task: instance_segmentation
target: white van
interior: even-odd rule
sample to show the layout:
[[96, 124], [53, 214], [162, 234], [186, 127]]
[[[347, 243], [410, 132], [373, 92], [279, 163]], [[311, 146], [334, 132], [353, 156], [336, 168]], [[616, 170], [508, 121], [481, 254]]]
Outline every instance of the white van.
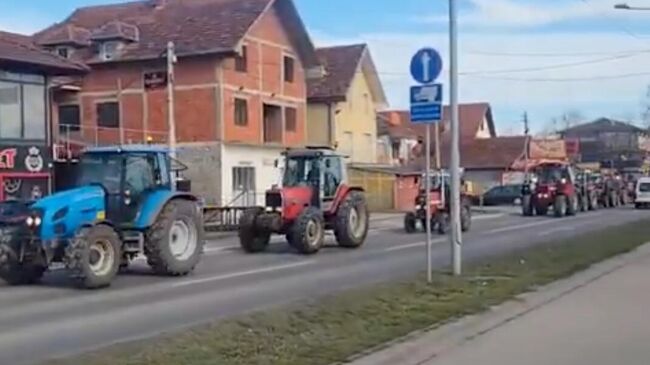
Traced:
[[635, 192], [635, 206], [638, 210], [638, 208], [644, 208], [650, 206], [650, 177], [641, 177], [637, 182]]

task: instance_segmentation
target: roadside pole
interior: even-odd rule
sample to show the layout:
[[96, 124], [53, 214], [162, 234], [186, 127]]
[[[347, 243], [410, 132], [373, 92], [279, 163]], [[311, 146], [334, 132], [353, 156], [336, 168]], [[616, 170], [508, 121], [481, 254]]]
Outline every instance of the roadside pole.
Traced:
[[449, 15], [450, 57], [450, 99], [452, 140], [451, 147], [451, 223], [452, 266], [454, 275], [461, 275], [462, 271], [462, 236], [460, 216], [460, 173], [459, 169], [460, 162], [459, 139], [458, 100], [458, 63], [457, 56], [458, 52], [457, 45], [457, 0], [449, 0]]
[[168, 134], [169, 132], [168, 142], [170, 151], [170, 155], [172, 158], [176, 158], [176, 133], [175, 120], [174, 97], [174, 65], [176, 61], [175, 48], [174, 43], [170, 41], [167, 46], [167, 110]]
[[[431, 48], [423, 48], [414, 55], [411, 61], [411, 76], [422, 85], [410, 87], [411, 122], [426, 124], [424, 180], [425, 178], [425, 220], [427, 267], [427, 282], [432, 283], [432, 256], [431, 219], [432, 215], [431, 206], [431, 124], [436, 124], [436, 142], [438, 146], [438, 124], [441, 118], [442, 104], [442, 84], [433, 83], [440, 73], [442, 68], [442, 61], [438, 52]], [[437, 146], [436, 160], [439, 165], [439, 147]]]

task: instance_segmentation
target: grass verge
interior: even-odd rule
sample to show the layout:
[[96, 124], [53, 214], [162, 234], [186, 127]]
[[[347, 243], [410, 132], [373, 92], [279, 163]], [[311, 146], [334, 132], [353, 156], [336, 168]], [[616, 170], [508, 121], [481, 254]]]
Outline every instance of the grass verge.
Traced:
[[613, 256], [630, 251], [648, 241], [650, 237], [650, 225], [640, 222], [610, 228], [537, 247], [469, 266], [464, 276], [457, 278], [440, 273], [434, 276], [435, 285], [428, 285], [419, 277], [407, 282], [387, 284], [345, 292], [311, 303], [257, 313], [177, 333], [172, 336], [115, 346], [98, 352], [67, 359], [51, 361], [46, 364], [127, 365], [201, 365], [230, 364], [325, 365], [342, 361], [361, 351], [408, 334], [414, 331], [431, 327], [457, 317], [482, 311], [522, 293], [585, 269], [593, 264]]

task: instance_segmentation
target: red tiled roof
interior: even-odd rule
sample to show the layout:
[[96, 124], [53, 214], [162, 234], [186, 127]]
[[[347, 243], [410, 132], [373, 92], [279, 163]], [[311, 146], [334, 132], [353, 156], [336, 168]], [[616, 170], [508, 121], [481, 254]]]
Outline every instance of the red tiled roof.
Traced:
[[139, 38], [139, 32], [137, 27], [120, 21], [112, 21], [107, 23], [103, 26], [97, 30], [93, 31], [91, 38], [96, 41], [101, 40], [107, 40], [120, 39], [129, 41], [133, 42], [137, 42]]
[[316, 50], [317, 57], [325, 69], [325, 76], [321, 78], [310, 80], [308, 83], [308, 96], [310, 100], [344, 101], [356, 73], [359, 69], [359, 65], [368, 45], [362, 44], [351, 45], [322, 48]]
[[[496, 133], [489, 103], [464, 103], [459, 105], [459, 120], [461, 141], [474, 140], [484, 119], [487, 118], [490, 135], [494, 137]], [[411, 124], [409, 111], [401, 110], [383, 112], [379, 113], [388, 119], [401, 124], [410, 125], [413, 130], [417, 131], [419, 137], [424, 138], [426, 134], [426, 126], [422, 124]], [[441, 137], [443, 140], [451, 138], [450, 121], [450, 110], [449, 106], [443, 106], [443, 119], [441, 123]], [[433, 142], [433, 127], [431, 137]]]
[[150, 59], [158, 58], [169, 41], [174, 41], [178, 56], [183, 56], [213, 53], [234, 53], [238, 44], [258, 18], [274, 5], [282, 18], [291, 39], [295, 44], [304, 64], [308, 67], [318, 64], [313, 47], [292, 0], [143, 0], [126, 3], [79, 8], [61, 24], [55, 25], [34, 35], [40, 42], [61, 27], [71, 25], [93, 31], [97, 31], [111, 22], [118, 21], [137, 27], [140, 41], [130, 43], [124, 47], [121, 55], [111, 61]]
[[38, 44], [42, 46], [71, 45], [82, 47], [91, 45], [91, 32], [86, 29], [70, 24], [66, 25], [63, 25], [53, 29], [42, 37], [38, 39]]
[[85, 67], [44, 51], [35, 46], [28, 37], [12, 33], [4, 32], [0, 31], [0, 66], [13, 68], [28, 69], [44, 72], [48, 74], [58, 74], [77, 73], [85, 71]]

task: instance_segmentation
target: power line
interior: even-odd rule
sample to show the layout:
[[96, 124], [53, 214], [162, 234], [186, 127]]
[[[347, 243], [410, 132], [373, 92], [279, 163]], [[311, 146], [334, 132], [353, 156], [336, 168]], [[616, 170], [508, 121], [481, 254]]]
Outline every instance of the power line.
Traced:
[[[635, 39], [642, 41], [647, 44], [647, 37], [642, 37], [633, 32], [627, 27], [624, 25], [620, 24], [618, 22], [614, 23], [613, 23], [619, 30]], [[597, 9], [587, 0], [581, 0], [582, 2], [588, 6], [594, 8], [592, 9]], [[610, 15], [605, 13], [605, 15], [611, 18]], [[599, 11], [600, 13], [604, 13], [605, 12]]]
[[526, 78], [504, 77], [498, 77], [484, 76], [477, 74], [467, 75], [463, 76], [485, 79], [507, 81], [532, 82], [575, 82], [598, 81], [620, 79], [643, 76], [649, 76], [650, 72], [638, 72], [636, 73], [630, 73], [615, 75], [607, 75], [590, 77], [576, 78]]
[[550, 65], [534, 67], [514, 69], [494, 70], [478, 71], [464, 72], [460, 74], [465, 75], [490, 74], [511, 73], [526, 72], [539, 71], [572, 67], [590, 64], [594, 64], [612, 61], [622, 59], [634, 57], [639, 55], [643, 53], [647, 53], [647, 51], [634, 54], [629, 54], [596, 59], [575, 62]]
[[641, 53], [650, 52], [650, 49], [635, 49], [633, 50], [628, 50], [605, 52], [559, 52], [537, 53], [529, 53], [499, 52], [476, 50], [465, 51], [464, 53], [478, 55], [504, 57], [523, 57], [527, 58], [540, 57], [546, 57], [550, 58], [561, 57], [584, 57], [588, 56], [623, 55], [634, 53]]

